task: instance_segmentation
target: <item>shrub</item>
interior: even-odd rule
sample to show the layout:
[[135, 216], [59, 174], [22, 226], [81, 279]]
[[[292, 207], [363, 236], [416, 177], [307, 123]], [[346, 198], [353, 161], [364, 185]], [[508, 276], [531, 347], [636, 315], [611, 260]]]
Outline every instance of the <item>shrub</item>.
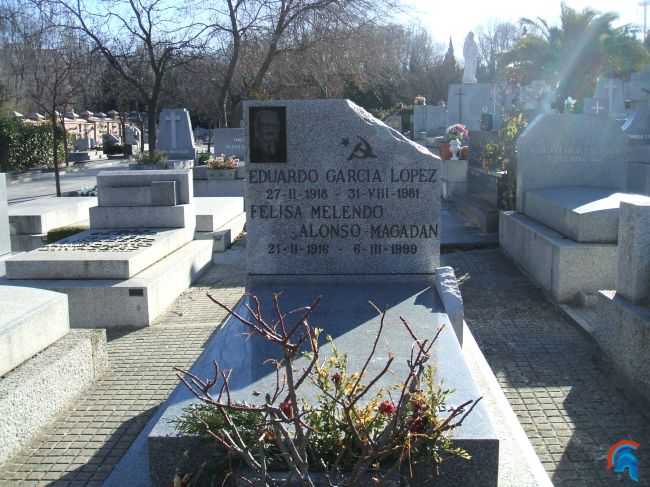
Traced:
[[47, 234], [47, 244], [53, 243], [68, 237], [84, 231], [89, 230], [89, 225], [83, 225], [81, 226], [69, 226], [61, 227], [50, 230]]
[[[0, 168], [3, 172], [18, 171], [35, 167], [45, 167], [53, 165], [52, 130], [51, 122], [47, 121], [36, 124], [27, 123], [13, 117], [11, 118], [0, 118]], [[65, 161], [64, 145], [60, 139], [58, 158], [60, 165]], [[64, 130], [57, 125], [57, 132], [60, 138]], [[68, 146], [73, 148], [72, 137], [68, 134], [69, 142]]]
[[149, 151], [144, 151], [140, 152], [134, 156], [134, 160], [139, 164], [156, 164], [165, 162], [167, 159], [167, 155], [164, 151], [158, 150], [154, 150], [153, 152]]
[[[222, 370], [216, 362], [214, 376], [205, 381], [186, 370], [177, 367], [180, 379], [202, 402], [186, 409], [176, 424], [181, 433], [210, 439], [214, 446], [214, 461], [211, 466], [203, 465], [191, 476], [178, 476], [180, 480], [195, 485], [223, 485], [218, 479], [243, 479], [242, 485], [274, 485], [269, 470], [288, 470], [302, 486], [312, 485], [309, 476], [314, 473], [324, 474], [328, 485], [353, 486], [370, 470], [377, 478], [397, 472], [412, 476], [414, 464], [423, 463], [435, 470], [446, 457], [453, 455], [470, 458], [465, 451], [453, 446], [450, 435], [471, 412], [478, 401], [470, 400], [451, 410], [446, 418], [438, 418], [438, 410], [449, 393], [436, 383], [434, 367], [427, 363], [442, 326], [428, 339], [420, 340], [406, 321], [400, 317], [406, 335], [412, 338], [412, 351], [406, 362], [405, 377], [399, 377], [392, 386], [378, 386], [380, 382], [391, 376], [394, 354], [379, 360], [377, 348], [387, 321], [386, 312], [371, 304], [380, 317], [378, 329], [370, 341], [365, 363], [360, 370], [350, 370], [347, 354], [337, 351], [332, 338], [328, 337], [331, 354], [324, 358], [320, 356], [319, 338], [321, 331], [307, 323], [321, 300], [317, 297], [313, 304], [287, 313], [281, 310], [278, 293], [273, 295], [276, 316], [263, 318], [258, 298], [251, 295], [250, 318], [241, 316], [208, 294], [209, 298], [229, 312], [245, 326], [251, 335], [259, 335], [280, 349], [282, 359], [266, 361], [275, 366], [276, 380], [270, 391], [259, 391], [260, 402], [256, 404], [240, 402], [231, 399], [228, 370]], [[308, 387], [316, 387], [315, 400], [306, 399], [311, 396]], [[239, 468], [245, 465], [251, 471], [250, 475]], [[379, 370], [371, 372], [370, 363]], [[212, 478], [203, 477], [209, 472]]]

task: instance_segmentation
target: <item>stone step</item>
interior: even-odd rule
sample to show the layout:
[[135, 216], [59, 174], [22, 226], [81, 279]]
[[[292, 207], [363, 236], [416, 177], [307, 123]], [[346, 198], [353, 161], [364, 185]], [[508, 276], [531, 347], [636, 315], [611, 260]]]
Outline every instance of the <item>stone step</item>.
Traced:
[[0, 376], [5, 374], [53, 343], [65, 335], [69, 330], [68, 304], [66, 295], [50, 291], [13, 286], [0, 285], [0, 306], [3, 310], [0, 319]]
[[28, 235], [43, 234], [55, 228], [71, 225], [89, 218], [89, 209], [98, 205], [97, 197], [47, 197], [15, 204], [9, 206], [8, 211], [11, 235]]
[[231, 246], [234, 241], [244, 230], [246, 222], [246, 214], [242, 212], [216, 230], [211, 232], [195, 232], [195, 239], [200, 240], [213, 240], [213, 252], [218, 253], [224, 252]]
[[135, 228], [182, 228], [189, 227], [194, 228], [195, 224], [194, 204], [183, 204], [175, 206], [125, 206], [95, 207], [90, 210], [90, 222], [91, 228], [110, 228], [114, 229]]
[[123, 280], [111, 279], [61, 279], [37, 280], [31, 279], [7, 281], [0, 279], [0, 284], [8, 284], [54, 290], [68, 295], [71, 327], [84, 328], [144, 327], [150, 325], [162, 311], [193, 282], [212, 264], [212, 243], [203, 239], [190, 242], [131, 278]]
[[196, 232], [212, 232], [221, 228], [227, 223], [244, 212], [244, 197], [196, 197], [194, 200], [195, 204], [196, 218]]
[[499, 213], [497, 209], [489, 205], [484, 201], [467, 194], [454, 193], [454, 198], [457, 210], [471, 222], [481, 228], [484, 232], [491, 233], [498, 231], [499, 221]]

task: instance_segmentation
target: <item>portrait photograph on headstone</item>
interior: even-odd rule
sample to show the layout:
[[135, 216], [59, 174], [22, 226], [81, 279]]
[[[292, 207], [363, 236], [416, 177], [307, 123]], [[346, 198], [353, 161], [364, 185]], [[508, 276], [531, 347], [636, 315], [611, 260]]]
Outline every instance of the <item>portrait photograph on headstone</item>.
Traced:
[[286, 124], [286, 107], [264, 107], [251, 107], [249, 116], [250, 132], [250, 158], [252, 163], [287, 163]]

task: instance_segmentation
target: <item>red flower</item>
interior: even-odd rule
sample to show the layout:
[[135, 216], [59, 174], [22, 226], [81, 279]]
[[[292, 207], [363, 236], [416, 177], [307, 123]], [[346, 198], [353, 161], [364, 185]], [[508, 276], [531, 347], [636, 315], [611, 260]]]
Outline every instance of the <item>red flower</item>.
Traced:
[[341, 379], [342, 378], [340, 373], [336, 372], [338, 373], [333, 374], [331, 378], [333, 382], [337, 385], [340, 383]]
[[391, 402], [387, 400], [379, 404], [378, 409], [379, 413], [389, 416], [396, 413], [396, 409], [392, 403], [393, 402]]
[[293, 417], [293, 409], [292, 404], [290, 400], [288, 400], [279, 404], [279, 407], [283, 413], [286, 417], [291, 418]]
[[419, 416], [412, 419], [410, 423], [409, 430], [412, 433], [419, 433], [423, 431], [428, 424], [428, 421], [426, 417]]

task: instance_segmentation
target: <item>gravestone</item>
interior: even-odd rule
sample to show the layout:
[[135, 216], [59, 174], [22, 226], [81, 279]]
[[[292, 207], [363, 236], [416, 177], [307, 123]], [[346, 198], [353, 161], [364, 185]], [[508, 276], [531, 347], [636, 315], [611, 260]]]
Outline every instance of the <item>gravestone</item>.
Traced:
[[139, 145], [141, 140], [141, 134], [140, 130], [136, 127], [132, 126], [125, 127], [125, 142], [128, 144], [132, 144]]
[[616, 122], [609, 117], [596, 117], [567, 113], [540, 115], [528, 126], [520, 136], [517, 143], [517, 211], [523, 212], [526, 191], [538, 188], [558, 186], [585, 186], [618, 190], [623, 192], [625, 185], [625, 163], [627, 155], [627, 139]]
[[453, 84], [449, 86], [447, 111], [449, 125], [457, 123], [464, 124], [469, 131], [476, 131], [481, 130], [481, 119], [483, 114], [489, 113], [493, 115], [493, 126], [496, 130], [500, 127], [501, 113], [501, 108], [496, 98], [497, 94], [495, 89], [492, 85], [484, 84], [468, 85]]
[[625, 100], [623, 90], [623, 84], [622, 80], [613, 78], [602, 78], [597, 81], [594, 97], [606, 105], [606, 112], [613, 118], [620, 120], [624, 120], [626, 117]]
[[426, 112], [426, 128], [427, 136], [432, 137], [444, 135], [446, 129], [449, 124], [448, 121], [448, 114], [445, 106], [435, 105], [428, 105]]
[[427, 121], [427, 105], [415, 105], [413, 108], [412, 131], [414, 140], [422, 140], [426, 131]]
[[584, 99], [584, 114], [593, 115], [605, 115], [609, 113], [608, 103], [606, 99], [595, 97], [589, 97]]
[[[388, 275], [399, 277], [433, 275], [439, 261], [439, 232], [440, 216], [439, 159], [421, 147], [413, 144], [347, 101], [283, 102], [286, 115], [287, 151], [287, 163], [249, 163], [247, 183], [247, 243], [249, 276], [293, 275], [302, 276], [362, 275], [383, 279]], [[315, 119], [313, 113], [323, 113]], [[256, 135], [248, 133], [249, 140]]]
[[213, 154], [218, 155], [223, 154], [226, 156], [234, 155], [241, 162], [245, 160], [244, 130], [241, 128], [222, 128], [222, 129], [213, 129]]
[[163, 109], [160, 115], [157, 148], [167, 153], [169, 159], [192, 160], [196, 160], [197, 151], [194, 146], [194, 139], [190, 117], [188, 110], [183, 108], [176, 108], [172, 109]]
[[[425, 338], [435, 333], [433, 323], [445, 323], [433, 355], [438, 379], [454, 391], [445, 407], [463, 402], [478, 393], [455, 333], [433, 284], [439, 261], [440, 192], [438, 176], [439, 158], [394, 131], [348, 100], [244, 102], [248, 162], [246, 191], [248, 295], [235, 310], [249, 317], [250, 295], [258, 296], [263, 315], [272, 310], [271, 293], [280, 291], [287, 310], [313, 302], [315, 295], [322, 295], [322, 303], [310, 318], [310, 323], [324, 328], [323, 333], [333, 336], [333, 346], [349, 354], [352, 370], [360, 369], [380, 319], [366, 303], [369, 299], [386, 308], [391, 321], [401, 316], [415, 326], [415, 333]], [[273, 345], [258, 336], [247, 336], [240, 322], [230, 317], [191, 370], [204, 378], [213, 360], [233, 371], [229, 378], [231, 397], [256, 403], [255, 391], [265, 391], [276, 379], [266, 360], [278, 355]], [[445, 462], [440, 485], [496, 485], [498, 469], [498, 441], [482, 402], [455, 432], [454, 442], [472, 453], [472, 462]], [[159, 485], [174, 472], [175, 457], [186, 449], [190, 439], [174, 431], [169, 421], [194, 400], [182, 384], [173, 393], [147, 439], [151, 485]], [[412, 344], [409, 336], [393, 325], [388, 328], [373, 368], [383, 364], [389, 347], [395, 354], [394, 374], [402, 377]], [[279, 122], [268, 134], [285, 159], [254, 163], [251, 156], [264, 128], [255, 124], [267, 110], [274, 113], [263, 118]], [[329, 355], [332, 345], [322, 344], [321, 356]]]
[[193, 241], [196, 220], [190, 170], [161, 170], [125, 171], [102, 171], [97, 177], [98, 199], [99, 205], [89, 209], [91, 229], [33, 251], [15, 256], [6, 261], [8, 284], [48, 289], [68, 294], [71, 327], [138, 327], [147, 326], [208, 267], [212, 256], [212, 243], [208, 241]]
[[630, 148], [630, 155], [627, 167], [627, 191], [643, 194], [650, 195], [650, 110], [649, 106], [650, 94], [650, 65], [643, 70], [644, 71], [632, 73], [630, 82], [624, 85], [626, 95], [630, 102], [629, 116], [623, 125], [623, 130], [629, 138]]
[[580, 293], [594, 293], [601, 289], [610, 289], [616, 279], [616, 245], [619, 205], [633, 195], [620, 194], [625, 185], [625, 164], [628, 146], [627, 139], [614, 119], [606, 115], [596, 116], [563, 113], [539, 115], [520, 136], [517, 143], [517, 212], [502, 212], [499, 221], [499, 240], [502, 247], [556, 302], [564, 303], [573, 300]]

